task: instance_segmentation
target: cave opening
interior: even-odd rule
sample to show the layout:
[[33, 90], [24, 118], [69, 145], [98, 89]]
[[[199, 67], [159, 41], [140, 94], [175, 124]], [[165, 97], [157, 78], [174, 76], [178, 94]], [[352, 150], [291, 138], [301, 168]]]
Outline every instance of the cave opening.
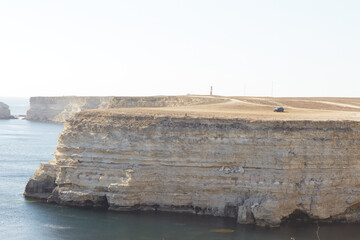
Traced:
[[315, 221], [304, 211], [299, 209], [295, 209], [291, 214], [286, 217], [283, 218], [282, 221], [283, 222], [289, 223], [294, 222], [310, 222]]

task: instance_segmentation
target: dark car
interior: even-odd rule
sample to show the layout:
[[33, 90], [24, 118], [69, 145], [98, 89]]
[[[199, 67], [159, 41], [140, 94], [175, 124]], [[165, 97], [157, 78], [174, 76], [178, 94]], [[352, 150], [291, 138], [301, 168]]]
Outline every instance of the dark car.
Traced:
[[277, 112], [284, 112], [284, 108], [282, 107], [277, 107], [272, 111]]

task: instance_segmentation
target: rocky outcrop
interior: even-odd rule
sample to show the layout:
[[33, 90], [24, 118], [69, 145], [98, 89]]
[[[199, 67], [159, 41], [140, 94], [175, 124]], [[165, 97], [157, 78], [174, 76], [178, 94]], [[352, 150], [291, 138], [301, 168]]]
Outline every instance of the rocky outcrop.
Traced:
[[15, 117], [13, 116], [12, 116], [8, 105], [2, 102], [0, 102], [0, 119], [12, 119]]
[[27, 112], [26, 118], [27, 120], [38, 121], [51, 122], [64, 123], [68, 119], [73, 116], [78, 112], [91, 109], [100, 109], [107, 108], [110, 101], [112, 97], [85, 97], [68, 96], [64, 97], [30, 97], [30, 108]]
[[360, 220], [360, 153], [359, 149], [360, 137], [360, 122], [350, 121], [259, 121], [239, 119], [182, 117], [178, 116], [169, 117], [150, 113], [133, 114], [109, 110], [81, 112], [66, 123], [65, 130], [61, 133], [55, 155], [55, 160], [42, 164], [26, 187], [25, 196], [43, 199], [65, 205], [105, 207], [111, 210], [125, 211], [138, 209], [181, 212], [234, 217], [240, 223], [276, 226], [286, 219], [299, 214], [321, 220], [354, 222]]

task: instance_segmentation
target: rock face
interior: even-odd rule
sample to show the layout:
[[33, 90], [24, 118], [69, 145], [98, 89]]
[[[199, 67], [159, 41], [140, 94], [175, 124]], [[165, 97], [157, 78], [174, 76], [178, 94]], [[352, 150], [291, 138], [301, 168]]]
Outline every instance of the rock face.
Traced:
[[30, 97], [30, 108], [27, 112], [26, 119], [28, 120], [50, 122], [64, 123], [68, 119], [73, 116], [78, 112], [90, 109], [102, 109], [107, 107], [112, 97], [73, 97]]
[[211, 118], [173, 117], [148, 114], [128, 114], [118, 111], [86, 111], [78, 114], [66, 123], [65, 129], [60, 136], [54, 160], [41, 165], [27, 184], [24, 195], [66, 205], [105, 207], [111, 210], [127, 211], [137, 209], [181, 212], [234, 217], [240, 223], [276, 226], [286, 219], [299, 213], [306, 215], [313, 219], [353, 222], [360, 220], [360, 153], [359, 149], [360, 137], [360, 122], [350, 121], [256, 121], [236, 119]]
[[11, 115], [10, 110], [8, 105], [2, 102], [0, 102], [0, 119], [11, 119], [15, 118]]

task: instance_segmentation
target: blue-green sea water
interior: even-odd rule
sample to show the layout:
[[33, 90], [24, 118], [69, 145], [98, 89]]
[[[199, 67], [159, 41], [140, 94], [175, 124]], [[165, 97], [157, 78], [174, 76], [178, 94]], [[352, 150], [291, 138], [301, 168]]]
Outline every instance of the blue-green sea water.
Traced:
[[[18, 119], [12, 120], [0, 120], [0, 240], [63, 240], [67, 239], [86, 240], [118, 239], [123, 240], [132, 239], [136, 240], [147, 239], [169, 240], [174, 239], [204, 239], [279, 240], [289, 240], [293, 238], [297, 240], [308, 240], [317, 239], [316, 232], [317, 226], [313, 224], [287, 224], [277, 228], [266, 228], [236, 224], [236, 219], [199, 216], [183, 214], [144, 212], [131, 212], [127, 213], [67, 207], [25, 200], [22, 194], [28, 180], [39, 166], [40, 162], [46, 162], [52, 158], [51, 154], [55, 151], [58, 135], [63, 128], [62, 125], [32, 122]], [[323, 240], [360, 240], [360, 224], [320, 224], [319, 236]], [[26, 101], [25, 104], [17, 103], [16, 114], [24, 114], [27, 107]], [[218, 229], [227, 229], [232, 231], [225, 233]]]

